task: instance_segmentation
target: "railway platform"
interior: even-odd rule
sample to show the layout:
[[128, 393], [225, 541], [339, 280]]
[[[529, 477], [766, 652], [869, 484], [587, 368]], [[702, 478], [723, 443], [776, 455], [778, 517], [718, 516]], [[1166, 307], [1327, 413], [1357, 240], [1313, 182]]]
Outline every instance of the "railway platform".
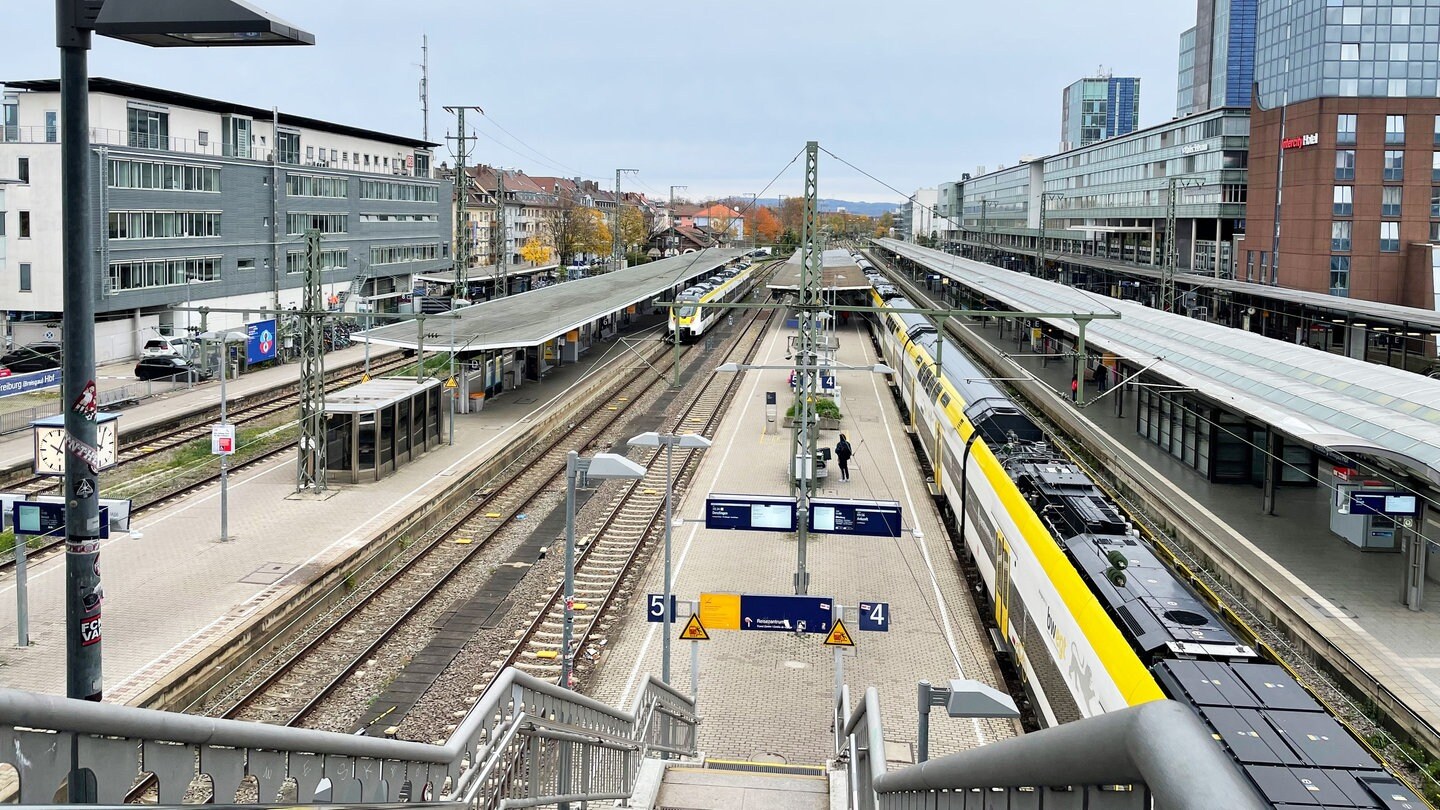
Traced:
[[[840, 372], [841, 428], [855, 449], [850, 480], [843, 483], [833, 461], [816, 496], [896, 500], [902, 504], [904, 531], [899, 539], [812, 534], [808, 546], [809, 592], [854, 607], [860, 600], [888, 602], [894, 621], [889, 633], [852, 630], [856, 655], [845, 657], [844, 675], [853, 693], [867, 684], [879, 687], [886, 729], [895, 732], [885, 755], [895, 762], [912, 762], [917, 681], [971, 678], [999, 686], [992, 648], [954, 558], [883, 377], [863, 371]], [[825, 635], [714, 629], [706, 642], [673, 641], [672, 684], [685, 691], [692, 687], [689, 644], [699, 644], [700, 749], [710, 758], [816, 767], [833, 757], [832, 713], [835, 684], [832, 647], [824, 646]], [[703, 514], [707, 492], [787, 494], [788, 429], [766, 434], [765, 392], [776, 391], [782, 410], [791, 397], [785, 370], [748, 370], [741, 387], [674, 514], [688, 521], [673, 533], [674, 593], [683, 601], [703, 593], [792, 594], [797, 552], [795, 535], [766, 532], [708, 530], [693, 521]], [[663, 558], [658, 550], [609, 636], [589, 693], [602, 702], [626, 706], [647, 674], [661, 672], [661, 624], [647, 622], [645, 593], [663, 592]], [[938, 713], [931, 724], [933, 757], [1015, 735], [1015, 723], [997, 720], [951, 720]], [[868, 335], [854, 320], [839, 329], [838, 364], [861, 366], [878, 362]], [[781, 327], [768, 336], [753, 364], [783, 366], [787, 339], [795, 330]], [[838, 433], [825, 431], [819, 444], [834, 448]], [[677, 637], [685, 626], [684, 617], [672, 626]]]
[[[154, 396], [122, 411], [120, 422], [121, 438], [140, 429], [173, 421], [190, 413], [201, 412], [218, 407], [221, 386], [216, 381], [208, 381], [189, 388], [180, 388]], [[300, 363], [289, 363], [251, 371], [226, 383], [227, 395], [232, 402], [266, 390], [299, 384]], [[20, 464], [28, 465], [33, 456], [33, 440], [28, 429], [0, 437], [0, 470], [6, 470]], [[365, 346], [357, 345], [327, 353], [324, 361], [327, 371], [364, 363]], [[390, 347], [372, 347], [369, 355], [373, 364], [388, 359], [396, 350]], [[117, 380], [96, 381], [101, 389], [117, 386]], [[115, 366], [100, 370], [103, 377], [105, 371], [119, 370]]]
[[[102, 546], [105, 700], [111, 703], [144, 703], [169, 673], [202, 652], [227, 644], [238, 630], [291, 597], [388, 530], [392, 523], [436, 498], [436, 492], [503, 451], [532, 424], [542, 420], [566, 391], [640, 362], [617, 342], [608, 342], [579, 361], [556, 370], [545, 381], [495, 399], [482, 412], [456, 417], [453, 446], [442, 446], [377, 483], [331, 486], [327, 499], [294, 499], [295, 464], [293, 455], [232, 476], [229, 489], [231, 541], [219, 542], [219, 491], [213, 484], [154, 514], [137, 519], [129, 534], [116, 534]], [[0, 666], [5, 685], [43, 693], [64, 694], [65, 655], [64, 559], [57, 555], [31, 566], [29, 575], [30, 647], [16, 647], [16, 586], [11, 574], [0, 579]], [[218, 396], [218, 389], [198, 389], [192, 396], [206, 402]], [[275, 384], [258, 372], [246, 381], [257, 387]], [[143, 406], [149, 412], [175, 408], [172, 402]]]
[[[1421, 611], [1411, 611], [1402, 601], [1405, 566], [1404, 554], [1361, 551], [1330, 530], [1328, 517], [1334, 492], [1333, 465], [1321, 458], [1310, 486], [1289, 486], [1278, 489], [1272, 515], [1264, 508], [1261, 489], [1251, 484], [1214, 484], [1138, 431], [1139, 394], [1133, 385], [1102, 392], [1089, 387], [1080, 415], [1122, 452], [1115, 455], [1128, 477], [1165, 481], [1185, 497], [1171, 506], [1209, 525], [1223, 527], [1223, 573], [1265, 583], [1267, 610], [1276, 610], [1267, 600], [1275, 600], [1329, 646], [1326, 656], [1343, 660], [1329, 666], [1343, 670], [1383, 707], [1396, 700], [1412, 717], [1398, 721], [1408, 729], [1440, 730], [1440, 601], [1432, 579]], [[1036, 355], [1027, 339], [1018, 341], [1013, 325], [968, 319], [962, 325], [1046, 387], [1053, 402], [1070, 402], [1071, 363]]]

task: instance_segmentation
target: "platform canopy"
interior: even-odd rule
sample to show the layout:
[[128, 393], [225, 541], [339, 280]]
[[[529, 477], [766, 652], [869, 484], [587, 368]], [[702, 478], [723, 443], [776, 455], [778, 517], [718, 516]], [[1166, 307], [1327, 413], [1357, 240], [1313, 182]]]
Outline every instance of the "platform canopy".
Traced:
[[[823, 275], [822, 288], [829, 290], [864, 290], [869, 288], [870, 284], [848, 250], [840, 249], [823, 250], [822, 257]], [[800, 287], [801, 269], [801, 252], [797, 250], [776, 273], [768, 285], [769, 289], [777, 291], [798, 291]]]
[[[481, 351], [523, 348], [541, 345], [606, 316], [646, 300], [668, 297], [672, 290], [708, 276], [745, 252], [737, 249], [708, 249], [475, 304], [425, 319], [424, 349], [436, 351]], [[384, 345], [415, 349], [420, 341], [415, 319], [356, 333], [353, 339]]]
[[[1097, 294], [890, 239], [876, 243], [1017, 311], [1077, 312], [1106, 308], [1121, 313], [1121, 319], [1090, 321], [1085, 337], [1093, 350], [1111, 353], [1210, 399], [1229, 410], [1246, 415], [1323, 450], [1384, 460], [1432, 483], [1440, 484], [1440, 380], [1319, 350]], [[1075, 333], [1075, 322], [1056, 318], [1046, 322], [1060, 331]]]

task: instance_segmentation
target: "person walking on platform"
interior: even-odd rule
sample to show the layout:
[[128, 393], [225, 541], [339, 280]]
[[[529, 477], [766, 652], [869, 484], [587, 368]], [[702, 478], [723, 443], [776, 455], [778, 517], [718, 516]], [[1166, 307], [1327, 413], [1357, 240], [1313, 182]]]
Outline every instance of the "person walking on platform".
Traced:
[[841, 481], [849, 481], [849, 473], [848, 462], [852, 455], [852, 448], [845, 435], [841, 433], [835, 449], [835, 454], [841, 474]]
[[1072, 381], [1070, 385], [1072, 397], [1072, 402], [1078, 402], [1078, 374], [1076, 375], [1072, 375]]

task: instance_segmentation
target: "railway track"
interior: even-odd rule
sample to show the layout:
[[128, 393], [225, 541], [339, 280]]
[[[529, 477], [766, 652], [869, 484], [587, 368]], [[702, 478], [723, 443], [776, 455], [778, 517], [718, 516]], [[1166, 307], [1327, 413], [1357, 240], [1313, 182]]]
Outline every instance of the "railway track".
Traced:
[[[207, 714], [288, 725], [307, 725], [326, 702], [347, 702], [357, 690], [369, 696], [385, 672], [397, 672], [436, 636], [436, 628], [454, 620], [453, 606], [463, 604], [498, 571], [506, 569], [517, 583], [552, 539], [542, 535], [521, 542], [509, 561], [496, 568], [493, 557], [504, 552], [496, 538], [524, 517], [552, 505], [557, 491], [563, 493], [565, 455], [603, 442], [604, 435], [635, 414], [634, 406], [662, 387], [670, 362], [668, 355], [655, 368], [642, 367], [609, 387], [585, 414], [577, 417], [559, 437], [541, 442], [478, 491], [474, 502], [442, 527], [427, 533], [369, 581], [356, 584], [354, 594], [308, 626], [288, 633], [292, 642], [246, 664], [248, 674], [232, 680], [223, 693], [213, 690], [202, 708]], [[708, 360], [710, 352], [689, 350], [683, 356], [692, 368]], [[452, 655], [464, 642], [456, 638]]]

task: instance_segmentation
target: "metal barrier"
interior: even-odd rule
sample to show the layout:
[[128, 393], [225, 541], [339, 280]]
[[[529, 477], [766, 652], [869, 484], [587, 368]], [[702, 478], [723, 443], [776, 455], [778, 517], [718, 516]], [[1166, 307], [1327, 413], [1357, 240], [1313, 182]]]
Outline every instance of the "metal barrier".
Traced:
[[[72, 756], [93, 784], [96, 801], [119, 805], [145, 773], [154, 776], [159, 805], [178, 805], [201, 777], [208, 777], [216, 804], [272, 804], [285, 788], [287, 802], [379, 803], [415, 800], [481, 808], [531, 806], [629, 797], [642, 760], [653, 751], [694, 756], [698, 721], [691, 699], [651, 677], [628, 714], [513, 669], [504, 670], [443, 746], [198, 717], [0, 689], [0, 759], [18, 772], [20, 804], [53, 804], [72, 770]], [[247, 778], [255, 785], [237, 796]]]
[[863, 703], [850, 714], [848, 688], [842, 688], [836, 699], [837, 757], [846, 760], [849, 776], [848, 806], [854, 810], [963, 810], [994, 807], [1069, 808], [1092, 810], [1141, 810], [1152, 806], [1166, 810], [1259, 810], [1266, 807], [1192, 712], [1174, 701], [1157, 701], [1012, 738], [887, 773], [878, 697], [875, 688], [866, 689]]
[[[117, 388], [99, 391], [97, 395], [97, 406], [102, 409], [116, 409], [142, 401], [152, 396], [187, 387], [187, 383], [178, 381], [141, 381]], [[58, 397], [55, 401], [26, 409], [0, 414], [0, 435], [26, 430], [34, 420], [55, 415], [61, 412]], [[59, 391], [58, 387], [49, 390]]]

